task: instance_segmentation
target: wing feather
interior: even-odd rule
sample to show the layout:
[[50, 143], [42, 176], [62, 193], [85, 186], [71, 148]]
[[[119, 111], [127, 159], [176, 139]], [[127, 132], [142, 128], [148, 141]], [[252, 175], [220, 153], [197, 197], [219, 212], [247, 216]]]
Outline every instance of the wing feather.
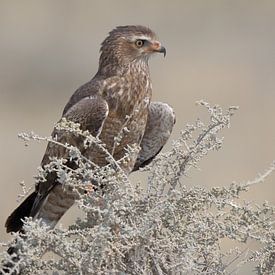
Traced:
[[[94, 136], [99, 135], [105, 120], [108, 116], [109, 110], [107, 102], [101, 96], [90, 96], [82, 99], [67, 110], [63, 117], [72, 122], [79, 123], [82, 130], [87, 130]], [[37, 197], [31, 211], [31, 216], [34, 216], [49, 193], [56, 184], [58, 184], [56, 173], [52, 172], [47, 174], [46, 181], [40, 182], [36, 185]], [[62, 146], [49, 142], [45, 153], [41, 163], [42, 167], [49, 163], [51, 157], [63, 158], [68, 159], [66, 165], [74, 170], [77, 166], [74, 161], [69, 161], [69, 157], [67, 149]], [[54, 129], [52, 136], [59, 142], [64, 144], [66, 143], [77, 147], [82, 153], [84, 149], [83, 144], [83, 138], [67, 131]]]
[[149, 164], [159, 153], [168, 140], [171, 134], [173, 127], [175, 123], [175, 115], [173, 110], [168, 104], [160, 102], [151, 102], [149, 106], [149, 110], [147, 122], [145, 132], [143, 138], [141, 142], [141, 149], [135, 164], [133, 171], [135, 171]]

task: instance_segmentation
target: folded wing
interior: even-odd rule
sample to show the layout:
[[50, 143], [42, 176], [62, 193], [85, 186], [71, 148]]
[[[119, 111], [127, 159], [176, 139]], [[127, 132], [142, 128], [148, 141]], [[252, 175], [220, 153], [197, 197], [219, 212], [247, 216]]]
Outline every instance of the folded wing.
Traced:
[[[57, 220], [63, 215], [73, 202], [75, 198], [60, 196], [56, 196], [56, 190], [61, 190], [58, 192], [62, 192], [62, 188], [54, 188], [60, 185], [57, 180], [57, 176], [55, 172], [47, 173], [46, 181], [42, 181], [36, 184], [36, 188], [34, 192], [27, 197], [12, 213], [8, 218], [5, 225], [7, 229], [7, 232], [15, 232], [21, 230], [23, 224], [22, 219], [29, 216], [33, 217], [36, 216], [50, 220], [53, 219], [50, 217], [45, 217], [48, 208], [49, 216], [51, 213], [56, 214]], [[99, 135], [109, 111], [107, 102], [102, 98], [98, 96], [84, 98], [69, 108], [63, 116], [68, 120], [79, 123], [82, 130], [89, 130], [91, 134], [95, 136]], [[51, 162], [50, 158], [53, 157], [68, 159], [67, 165], [73, 169], [75, 165], [74, 162], [69, 162], [68, 150], [62, 146], [49, 142], [41, 164], [42, 167]], [[70, 132], [66, 131], [54, 129], [52, 135], [54, 139], [60, 143], [74, 145], [80, 150], [84, 150], [83, 145], [83, 139]], [[43, 208], [43, 214], [40, 215], [41, 208]], [[55, 197], [59, 199], [55, 201]], [[64, 201], [60, 199], [64, 197]], [[56, 221], [50, 221], [54, 223]]]
[[161, 150], [168, 140], [171, 134], [173, 127], [175, 123], [175, 115], [173, 110], [168, 104], [160, 102], [151, 102], [149, 108], [148, 118], [144, 135], [141, 144], [141, 149], [138, 157], [135, 164], [133, 171], [135, 171], [149, 164], [156, 156]]

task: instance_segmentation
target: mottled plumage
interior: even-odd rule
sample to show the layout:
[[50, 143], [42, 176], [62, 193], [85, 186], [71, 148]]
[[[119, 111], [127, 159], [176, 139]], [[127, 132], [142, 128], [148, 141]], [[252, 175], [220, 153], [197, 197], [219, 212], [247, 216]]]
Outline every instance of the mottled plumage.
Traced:
[[[141, 26], [122, 26], [112, 30], [102, 44], [98, 72], [91, 80], [79, 88], [73, 95], [65, 107], [62, 116], [69, 120], [79, 123], [82, 130], [89, 130], [92, 135], [99, 137], [117, 161], [125, 155], [125, 146], [139, 144], [141, 148], [140, 153], [132, 156], [122, 167], [126, 174], [145, 165], [158, 153], [166, 142], [171, 132], [174, 122], [174, 115], [172, 110], [167, 104], [159, 103], [151, 103], [152, 89], [149, 73], [148, 60], [151, 54], [155, 52], [160, 52], [165, 54], [165, 50], [156, 39], [156, 35], [149, 28]], [[74, 202], [76, 195], [63, 187], [58, 181], [55, 173], [49, 173], [45, 182], [39, 182], [34, 192], [8, 217], [6, 224], [7, 232], [21, 230], [22, 224], [21, 219], [27, 216], [38, 218], [53, 227], [67, 210]], [[81, 140], [74, 135], [67, 132], [60, 132], [55, 129], [52, 134], [59, 142], [71, 144], [78, 147], [84, 156], [88, 158], [98, 165], [102, 166], [107, 165], [106, 154], [95, 146], [84, 149]], [[68, 158], [66, 149], [53, 143], [49, 143], [41, 164], [43, 167], [50, 162], [50, 157]], [[123, 133], [120, 143], [116, 146], [114, 138], [120, 133], [125, 126], [129, 131]], [[68, 161], [67, 165], [74, 169], [77, 165], [72, 161]]]

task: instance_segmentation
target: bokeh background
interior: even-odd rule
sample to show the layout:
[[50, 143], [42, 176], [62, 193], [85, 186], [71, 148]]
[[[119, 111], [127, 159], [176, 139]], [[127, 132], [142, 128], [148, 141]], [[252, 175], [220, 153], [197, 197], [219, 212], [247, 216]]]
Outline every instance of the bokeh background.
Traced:
[[[23, 180], [27, 184], [31, 184], [43, 154], [46, 145], [42, 143], [26, 147], [17, 139], [17, 133], [32, 130], [39, 134], [47, 136], [51, 133], [54, 123], [59, 119], [64, 106], [73, 92], [96, 73], [98, 62], [100, 44], [110, 30], [117, 25], [140, 24], [151, 27], [158, 35], [160, 40], [167, 49], [167, 57], [164, 59], [159, 55], [151, 60], [151, 71], [154, 91], [154, 99], [167, 102], [175, 109], [177, 120], [172, 139], [177, 137], [186, 123], [194, 121], [198, 116], [206, 117], [206, 112], [202, 112], [195, 104], [196, 100], [204, 99], [213, 104], [219, 104], [223, 106], [238, 105], [240, 109], [232, 120], [232, 127], [224, 132], [225, 140], [223, 148], [218, 152], [214, 152], [201, 162], [200, 171], [194, 169], [184, 181], [188, 185], [220, 186], [229, 184], [233, 181], [246, 181], [255, 177], [257, 173], [266, 169], [275, 157], [275, 2], [263, 0], [231, 0], [137, 1], [103, 1], [41, 0], [11, 1], [0, 0], [0, 146], [1, 150], [0, 167], [1, 175], [0, 210], [0, 230], [1, 242], [11, 237], [5, 233], [4, 224], [6, 217], [17, 206], [16, 197], [21, 190], [18, 183]], [[254, 187], [243, 197], [251, 201], [260, 202], [264, 200], [275, 202], [275, 176], [273, 175], [265, 183]], [[65, 225], [75, 218], [75, 209], [72, 209], [61, 222]], [[139, 179], [140, 175], [136, 173], [134, 180]], [[250, 272], [243, 270], [243, 275]]]

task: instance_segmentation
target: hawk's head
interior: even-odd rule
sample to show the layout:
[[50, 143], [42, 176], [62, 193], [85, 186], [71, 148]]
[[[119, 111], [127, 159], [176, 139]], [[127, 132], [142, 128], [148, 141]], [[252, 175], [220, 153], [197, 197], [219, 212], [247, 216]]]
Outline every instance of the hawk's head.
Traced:
[[103, 42], [101, 48], [100, 66], [111, 64], [118, 66], [122, 66], [127, 65], [132, 62], [143, 60], [147, 61], [150, 55], [154, 53], [161, 53], [166, 54], [166, 51], [159, 41], [157, 41], [155, 33], [147, 27], [141, 26], [119, 26], [110, 32], [107, 38]]

